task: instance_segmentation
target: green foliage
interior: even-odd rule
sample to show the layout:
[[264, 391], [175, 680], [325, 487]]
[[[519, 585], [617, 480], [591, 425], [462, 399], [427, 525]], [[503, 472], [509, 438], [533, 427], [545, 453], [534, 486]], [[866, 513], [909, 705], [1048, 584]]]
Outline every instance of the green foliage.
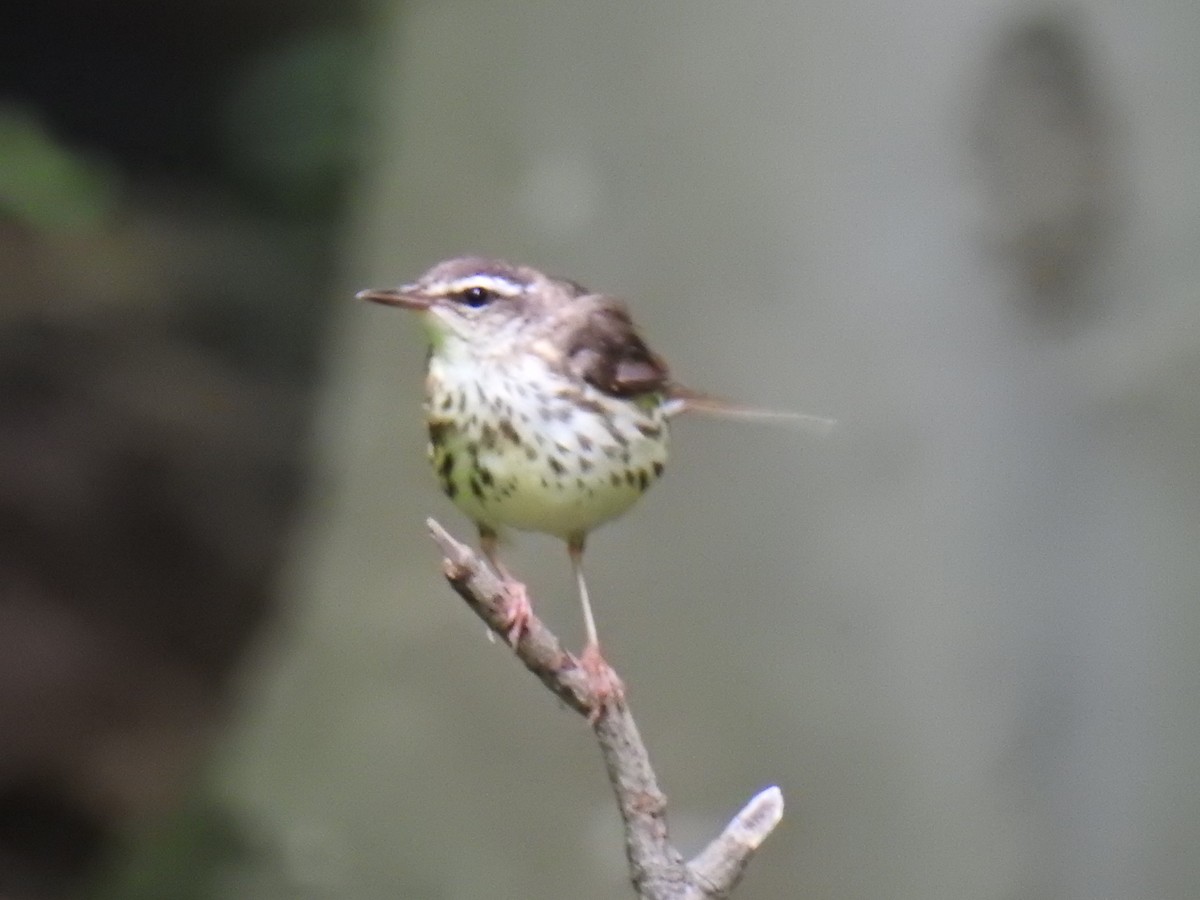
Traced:
[[90, 895], [90, 900], [208, 900], [222, 895], [222, 883], [230, 872], [260, 855], [238, 821], [226, 810], [198, 796], [151, 832], [147, 832], [134, 842], [118, 865]]
[[39, 231], [77, 230], [93, 227], [111, 214], [117, 199], [116, 178], [111, 170], [58, 141], [32, 113], [15, 107], [0, 108], [0, 220], [13, 221]]
[[278, 206], [303, 215], [328, 215], [340, 204], [347, 178], [355, 171], [361, 141], [363, 41], [355, 32], [328, 28], [298, 35], [257, 55], [250, 66], [234, 81], [223, 118], [223, 143], [228, 162], [247, 188]]

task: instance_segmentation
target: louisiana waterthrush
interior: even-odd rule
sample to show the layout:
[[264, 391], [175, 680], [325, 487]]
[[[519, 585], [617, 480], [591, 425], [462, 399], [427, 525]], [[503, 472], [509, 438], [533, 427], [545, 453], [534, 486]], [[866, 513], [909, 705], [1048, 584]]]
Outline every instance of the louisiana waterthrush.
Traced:
[[430, 459], [445, 493], [477, 524], [483, 551], [509, 588], [509, 640], [518, 642], [531, 613], [526, 592], [497, 558], [498, 531], [506, 527], [549, 534], [566, 541], [580, 596], [586, 628], [586, 644], [581, 658], [598, 698], [621, 689], [602, 657], [582, 566], [585, 538], [591, 530], [626, 511], [661, 475], [668, 456], [670, 418], [687, 410], [737, 416], [780, 418], [829, 427], [829, 419], [745, 409], [687, 389], [670, 380], [667, 365], [639, 338], [624, 302], [528, 267], [480, 257], [457, 257], [435, 265], [414, 282], [395, 289], [360, 291], [357, 298], [421, 312], [431, 345], [425, 384], [425, 403]]

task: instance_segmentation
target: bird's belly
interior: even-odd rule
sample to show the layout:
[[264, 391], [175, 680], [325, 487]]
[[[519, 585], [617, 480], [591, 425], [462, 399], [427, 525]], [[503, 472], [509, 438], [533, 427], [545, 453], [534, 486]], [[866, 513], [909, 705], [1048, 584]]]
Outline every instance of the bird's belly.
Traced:
[[565, 539], [583, 534], [628, 510], [661, 474], [667, 458], [667, 422], [649, 417], [632, 417], [618, 423], [613, 415], [583, 414], [574, 409], [569, 417], [534, 422], [519, 415], [463, 427], [461, 420], [430, 418], [430, 458], [444, 490], [464, 513], [480, 524], [495, 529], [505, 527], [545, 533]]
[[[562, 478], [532, 473], [517, 466], [506, 481], [511, 490], [495, 492], [478, 503], [479, 520], [489, 524], [545, 533], [566, 539], [573, 535], [581, 535], [626, 511], [642, 495], [635, 475], [632, 482], [619, 473], [613, 479], [600, 475], [569, 475]], [[505, 483], [506, 473], [502, 463], [497, 462], [496, 467], [501, 483]]]

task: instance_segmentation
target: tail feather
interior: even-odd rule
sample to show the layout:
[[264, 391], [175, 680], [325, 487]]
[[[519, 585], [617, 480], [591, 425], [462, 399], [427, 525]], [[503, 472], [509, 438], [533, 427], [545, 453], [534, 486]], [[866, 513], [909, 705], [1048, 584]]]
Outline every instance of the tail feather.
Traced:
[[666, 413], [669, 418], [686, 412], [726, 419], [788, 425], [822, 436], [827, 435], [837, 427], [837, 420], [810, 414], [749, 407], [728, 401], [722, 398], [694, 391], [676, 384], [671, 384], [667, 392]]

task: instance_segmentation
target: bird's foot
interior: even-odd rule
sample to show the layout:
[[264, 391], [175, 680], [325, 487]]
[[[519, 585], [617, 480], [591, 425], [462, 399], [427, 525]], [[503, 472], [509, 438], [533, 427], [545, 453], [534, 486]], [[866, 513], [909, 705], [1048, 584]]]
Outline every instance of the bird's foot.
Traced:
[[511, 647], [515, 647], [523, 634], [528, 631], [529, 622], [533, 614], [526, 587], [523, 583], [509, 577], [504, 577], [504, 585], [506, 596], [503, 612], [506, 637]]
[[590, 724], [595, 724], [610, 703], [623, 703], [625, 696], [623, 682], [603, 657], [598, 643], [589, 643], [584, 649], [580, 657], [581, 667], [586, 677], [588, 689], [591, 695], [592, 707], [588, 717]]

